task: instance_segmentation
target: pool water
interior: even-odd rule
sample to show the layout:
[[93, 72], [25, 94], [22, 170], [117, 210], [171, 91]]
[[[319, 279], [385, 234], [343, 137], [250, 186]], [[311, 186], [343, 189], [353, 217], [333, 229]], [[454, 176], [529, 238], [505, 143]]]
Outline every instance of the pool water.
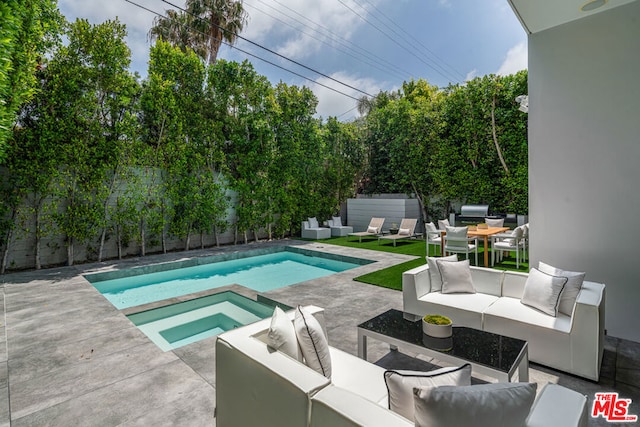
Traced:
[[126, 316], [160, 348], [165, 352], [221, 333], [271, 316], [275, 307], [245, 297], [231, 291], [220, 292], [220, 293], [138, 313]]
[[[145, 274], [139, 274], [131, 269], [130, 275], [122, 271], [115, 272], [118, 278], [110, 278], [109, 273], [103, 273], [85, 276], [116, 308], [122, 309], [233, 284], [238, 284], [259, 292], [268, 291], [347, 270], [370, 262], [366, 260], [350, 259], [346, 261], [321, 257], [319, 252], [307, 251], [303, 253], [281, 250], [277, 252], [181, 268], [182, 264], [176, 263], [176, 268], [168, 269], [166, 264], [161, 268], [165, 271], [158, 271]], [[314, 253], [318, 256], [311, 256], [306, 253]]]

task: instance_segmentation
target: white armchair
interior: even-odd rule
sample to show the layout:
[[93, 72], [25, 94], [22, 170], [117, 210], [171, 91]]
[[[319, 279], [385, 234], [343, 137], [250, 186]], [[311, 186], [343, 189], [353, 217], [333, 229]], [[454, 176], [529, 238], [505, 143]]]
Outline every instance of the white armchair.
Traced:
[[352, 226], [342, 225], [341, 217], [334, 217], [327, 221], [327, 222], [331, 230], [331, 236], [337, 236], [341, 237], [346, 236], [354, 231]]
[[309, 218], [308, 221], [303, 221], [302, 224], [301, 237], [304, 238], [316, 240], [323, 239], [327, 239], [331, 237], [331, 228], [320, 227], [316, 218], [313, 218]]

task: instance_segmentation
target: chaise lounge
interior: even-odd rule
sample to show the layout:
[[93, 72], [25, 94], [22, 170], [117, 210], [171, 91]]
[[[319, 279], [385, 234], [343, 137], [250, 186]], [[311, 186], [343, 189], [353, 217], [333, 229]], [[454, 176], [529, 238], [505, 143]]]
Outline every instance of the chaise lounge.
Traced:
[[362, 237], [379, 237], [382, 233], [382, 227], [386, 218], [379, 218], [373, 217], [370, 222], [368, 226], [366, 231], [348, 233], [348, 236], [354, 236], [359, 238], [359, 242], [362, 242]]

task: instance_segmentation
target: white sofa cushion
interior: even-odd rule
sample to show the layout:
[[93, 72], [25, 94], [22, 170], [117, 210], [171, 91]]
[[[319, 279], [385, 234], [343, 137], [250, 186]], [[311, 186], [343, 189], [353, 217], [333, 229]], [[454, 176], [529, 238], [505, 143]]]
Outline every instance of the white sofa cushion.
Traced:
[[476, 292], [497, 296], [502, 296], [502, 285], [505, 272], [503, 271], [482, 267], [475, 267], [471, 269], [472, 280]]
[[[556, 317], [550, 316], [538, 310], [522, 304], [519, 299], [506, 297], [502, 297], [497, 300], [484, 311], [484, 315], [485, 329], [488, 321], [500, 323], [511, 323], [522, 330], [522, 326], [518, 327], [517, 324], [524, 324], [537, 327], [544, 331], [553, 330], [569, 334], [571, 327], [571, 317], [559, 313]], [[531, 344], [529, 347], [531, 352]]]
[[469, 259], [461, 261], [453, 262], [439, 260], [437, 263], [442, 277], [442, 294], [455, 293], [476, 293], [471, 275]]
[[309, 219], [308, 217], [309, 228], [313, 229], [315, 228], [319, 228], [319, 224], [317, 218], [315, 217], [310, 217]]
[[305, 307], [297, 306], [295, 314], [294, 325], [296, 334], [306, 365], [327, 378], [331, 378], [331, 361], [329, 347], [327, 338], [320, 324], [314, 316]]
[[329, 346], [332, 363], [332, 371], [331, 382], [336, 386], [348, 390], [361, 396], [384, 407], [387, 405], [387, 389], [384, 380], [384, 375], [385, 369], [358, 357], [331, 346]]
[[294, 326], [288, 315], [279, 307], [276, 306], [273, 313], [268, 333], [268, 345], [272, 348], [281, 351], [297, 360], [301, 361], [303, 360]]
[[455, 326], [465, 326], [483, 330], [483, 312], [500, 298], [492, 295], [478, 293], [474, 294], [443, 294], [440, 292], [431, 292], [419, 298], [419, 301], [425, 303], [425, 313], [429, 312], [441, 314], [450, 318]]
[[342, 226], [341, 217], [337, 216], [338, 217], [334, 216], [332, 218], [333, 222], [333, 226], [336, 227], [340, 227]]
[[567, 277], [567, 282], [561, 294], [558, 311], [571, 317], [577, 296], [580, 291], [583, 284], [586, 273], [584, 272], [576, 272], [563, 270], [540, 261], [538, 267], [539, 270], [545, 273], [556, 276]]
[[529, 276], [526, 282], [521, 302], [526, 305], [536, 308], [549, 315], [554, 317], [557, 315], [560, 298], [562, 291], [566, 284], [568, 279], [566, 277], [554, 276], [543, 272], [533, 267], [530, 271]]
[[388, 370], [383, 374], [388, 391], [388, 407], [393, 411], [414, 422], [414, 408], [413, 389], [417, 387], [421, 388], [434, 387], [446, 385], [454, 386], [471, 385], [471, 364], [466, 364], [460, 367], [448, 367], [427, 371]]
[[443, 257], [426, 257], [428, 268], [429, 266], [429, 274], [431, 285], [431, 292], [438, 291], [442, 290], [442, 279], [440, 271], [438, 264], [438, 261], [447, 261], [454, 262], [458, 261], [457, 253], [449, 256]]
[[524, 426], [536, 396], [537, 383], [492, 383], [478, 385], [455, 387], [457, 386], [445, 386], [426, 389], [415, 389], [414, 393], [416, 426], [472, 426], [476, 427], [513, 426]]

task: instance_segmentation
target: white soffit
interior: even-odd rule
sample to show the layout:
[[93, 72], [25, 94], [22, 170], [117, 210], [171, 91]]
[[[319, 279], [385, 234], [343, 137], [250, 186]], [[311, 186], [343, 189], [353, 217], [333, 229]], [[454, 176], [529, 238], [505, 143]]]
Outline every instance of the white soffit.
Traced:
[[[601, 12], [626, 4], [640, 0], [508, 0], [511, 6], [524, 28], [529, 33], [534, 33]], [[583, 12], [580, 8], [593, 1], [595, 6], [598, 3], [604, 3], [603, 5], [592, 10]]]

